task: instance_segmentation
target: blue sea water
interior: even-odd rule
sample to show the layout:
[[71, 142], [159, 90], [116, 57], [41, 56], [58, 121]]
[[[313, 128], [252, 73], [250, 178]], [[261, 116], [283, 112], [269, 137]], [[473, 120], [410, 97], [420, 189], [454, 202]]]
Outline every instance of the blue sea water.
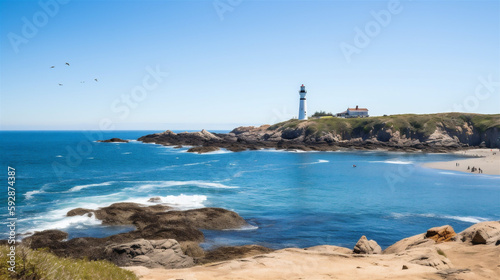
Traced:
[[[480, 221], [500, 220], [500, 176], [480, 175], [430, 169], [420, 166], [424, 162], [460, 159], [458, 155], [440, 154], [420, 154], [365, 151], [341, 152], [291, 152], [270, 150], [250, 151], [235, 153], [223, 151], [200, 155], [186, 152], [187, 148], [178, 149], [133, 141], [129, 143], [97, 143], [93, 140], [115, 137], [131, 140], [156, 131], [125, 131], [105, 132], [53, 131], [7, 132], [0, 132], [1, 176], [4, 186], [0, 196], [5, 205], [0, 208], [2, 224], [7, 222], [7, 166], [16, 168], [16, 203], [17, 233], [25, 233], [56, 228], [68, 232], [71, 238], [87, 236], [102, 237], [131, 230], [132, 227], [105, 226], [91, 217], [64, 217], [68, 210], [79, 207], [95, 209], [117, 202], [130, 201], [148, 205], [148, 198], [159, 196], [165, 202], [182, 209], [205, 207], [220, 207], [236, 211], [253, 226], [235, 230], [204, 231], [206, 237], [205, 248], [223, 245], [258, 244], [274, 248], [303, 247], [325, 244], [353, 247], [362, 234], [375, 240], [384, 248], [403, 238], [423, 232], [431, 227], [449, 224], [458, 232]], [[0, 231], [0, 240], [8, 237], [7, 226]]]

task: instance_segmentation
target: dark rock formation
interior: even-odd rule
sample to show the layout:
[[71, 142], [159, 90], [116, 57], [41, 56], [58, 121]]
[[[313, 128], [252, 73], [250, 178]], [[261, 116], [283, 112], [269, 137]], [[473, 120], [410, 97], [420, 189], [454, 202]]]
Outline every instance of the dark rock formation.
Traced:
[[220, 150], [219, 149], [219, 148], [215, 146], [196, 146], [198, 147], [193, 147], [187, 150], [187, 152], [196, 153], [203, 154], [201, 153], [206, 153], [216, 151]]
[[34, 233], [33, 235], [24, 239], [23, 242], [28, 242], [32, 248], [36, 248], [53, 247], [57, 245], [59, 243], [68, 238], [68, 234], [59, 230], [44, 230], [46, 231], [38, 232]]
[[202, 208], [200, 209], [196, 209], [184, 211], [169, 211], [158, 216], [158, 221], [163, 223], [184, 222], [198, 229], [220, 230], [229, 229], [236, 229], [241, 227], [247, 225], [246, 221], [235, 212], [220, 208]]
[[88, 214], [93, 214], [97, 219], [101, 220], [103, 224], [112, 225], [132, 225], [137, 220], [134, 216], [149, 214], [163, 213], [167, 210], [171, 209], [171, 207], [163, 205], [156, 205], [148, 207], [143, 207], [136, 203], [132, 203], [125, 202], [121, 203], [116, 203], [109, 206], [101, 208], [97, 210], [86, 209], [82, 208], [78, 208], [71, 210], [67, 213], [67, 216], [72, 216]]
[[110, 138], [112, 139], [102, 140], [97, 140], [97, 142], [108, 143], [126, 143], [130, 142], [128, 140], [124, 140], [119, 138]]
[[[193, 265], [193, 259], [202, 260], [205, 255], [204, 251], [199, 247], [198, 243], [204, 241], [204, 236], [200, 229], [220, 230], [238, 228], [247, 224], [244, 219], [234, 212], [219, 208], [205, 208], [182, 211], [166, 211], [172, 208], [160, 204], [147, 207], [134, 203], [117, 203], [96, 210], [80, 208], [73, 209], [67, 213], [68, 216], [85, 215], [95, 215], [97, 219], [101, 219], [103, 224], [120, 225], [135, 225], [136, 229], [126, 233], [122, 233], [103, 238], [77, 238], [65, 241], [69, 234], [58, 230], [50, 230], [38, 232], [22, 241], [33, 249], [42, 248], [48, 248], [57, 255], [62, 257], [87, 258], [92, 260], [105, 259], [112, 261], [120, 265], [144, 265], [150, 267], [162, 266], [168, 268], [175, 268]], [[166, 246], [165, 240], [173, 240]], [[127, 246], [133, 249], [124, 250]]]
[[205, 257], [199, 261], [200, 264], [203, 263], [217, 262], [241, 258], [245, 258], [257, 255], [269, 253], [273, 251], [272, 249], [257, 245], [246, 245], [244, 246], [226, 246], [217, 248], [209, 251], [205, 253]]

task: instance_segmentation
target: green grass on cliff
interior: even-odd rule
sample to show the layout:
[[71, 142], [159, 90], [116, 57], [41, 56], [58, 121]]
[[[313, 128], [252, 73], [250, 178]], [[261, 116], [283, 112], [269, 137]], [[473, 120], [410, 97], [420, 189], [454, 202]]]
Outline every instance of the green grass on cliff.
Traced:
[[22, 246], [17, 246], [16, 251], [16, 262], [15, 273], [7, 271], [10, 266], [7, 262], [9, 261], [9, 247], [5, 245], [0, 245], [0, 279], [47, 280], [93, 280], [97, 279], [122, 280], [137, 280], [138, 278], [131, 272], [120, 268], [108, 261], [91, 261], [79, 259], [60, 258], [43, 249], [35, 250], [28, 249]]
[[438, 124], [446, 129], [455, 130], [458, 126], [462, 126], [467, 123], [471, 125], [481, 133], [490, 128], [496, 127], [500, 129], [500, 114], [490, 115], [455, 113], [442, 113], [438, 114], [427, 114], [423, 115], [409, 114], [395, 115], [379, 117], [359, 118], [352, 118], [348, 119], [340, 118], [311, 119], [306, 121], [291, 120], [273, 125], [268, 129], [273, 130], [295, 129], [300, 124], [304, 122], [307, 136], [314, 134], [319, 136], [323, 133], [330, 132], [335, 132], [339, 134], [358, 135], [365, 133], [376, 132], [382, 129], [391, 129], [393, 132], [398, 131], [402, 134], [418, 136], [426, 138], [430, 136], [436, 129]]

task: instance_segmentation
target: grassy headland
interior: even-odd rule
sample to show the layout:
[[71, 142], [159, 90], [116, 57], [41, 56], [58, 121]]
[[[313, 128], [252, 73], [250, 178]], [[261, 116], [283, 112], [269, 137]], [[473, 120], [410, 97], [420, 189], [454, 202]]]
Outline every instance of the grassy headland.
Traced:
[[471, 126], [476, 129], [479, 133], [484, 133], [487, 129], [496, 128], [500, 129], [500, 114], [489, 115], [477, 114], [455, 113], [440, 113], [438, 114], [425, 114], [421, 115], [413, 114], [407, 114], [362, 118], [331, 118], [300, 120], [295, 119], [275, 124], [269, 127], [268, 130], [276, 130], [297, 129], [299, 126], [305, 129], [306, 135], [310, 135], [321, 136], [322, 133], [332, 132], [343, 135], [356, 135], [372, 133], [376, 133], [377, 131], [390, 129], [394, 132], [399, 131], [401, 135], [416, 136], [419, 138], [427, 138], [436, 131], [439, 126], [447, 130], [456, 130], [458, 127]]

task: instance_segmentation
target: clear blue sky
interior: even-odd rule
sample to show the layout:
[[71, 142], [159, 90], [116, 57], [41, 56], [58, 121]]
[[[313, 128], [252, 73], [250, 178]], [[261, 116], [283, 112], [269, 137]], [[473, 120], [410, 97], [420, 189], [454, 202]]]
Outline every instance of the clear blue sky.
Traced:
[[[431, 113], [457, 111], [492, 114], [500, 111], [500, 1], [400, 1], [398, 8], [384, 24], [376, 23], [372, 12], [388, 11], [389, 1], [252, 1], [248, 0], [170, 1], [61, 1], [40, 0], [49, 4], [50, 16], [37, 1], [0, 0], [1, 54], [0, 61], [1, 129], [98, 129], [101, 121], [111, 122], [116, 129], [229, 129], [239, 125], [257, 125], [282, 121], [298, 115], [299, 87], [304, 82], [308, 91], [308, 113], [320, 110], [337, 113], [356, 105], [370, 109], [370, 115], [413, 113]], [[356, 47], [356, 28], [372, 31], [368, 43], [358, 44], [357, 52], [347, 60], [341, 46], [347, 44]], [[149, 77], [148, 67], [169, 73], [158, 83]], [[147, 83], [146, 96], [138, 95], [144, 79]], [[492, 82], [488, 88], [481, 85], [481, 78]], [[35, 32], [26, 25], [39, 24]], [[132, 96], [132, 103], [121, 100]], [[214, 3], [221, 9], [231, 8], [217, 12]]]

